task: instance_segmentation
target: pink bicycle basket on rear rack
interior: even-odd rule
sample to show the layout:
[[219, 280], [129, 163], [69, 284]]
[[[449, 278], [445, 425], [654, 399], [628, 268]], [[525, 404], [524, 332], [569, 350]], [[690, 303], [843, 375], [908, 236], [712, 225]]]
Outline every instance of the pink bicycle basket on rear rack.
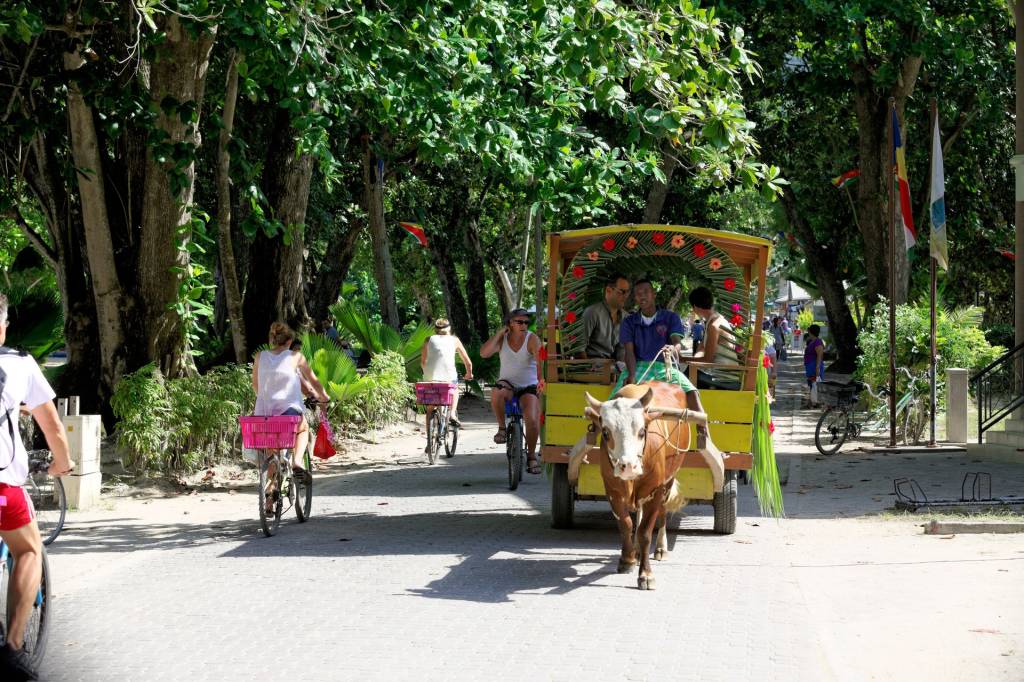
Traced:
[[300, 415], [283, 415], [281, 416], [243, 416], [239, 417], [242, 433], [243, 447], [253, 449], [285, 449], [294, 447], [297, 432], [302, 419]]
[[416, 402], [421, 405], [441, 405], [450, 406], [454, 395], [457, 388], [457, 384], [453, 384], [438, 382], [417, 382], [415, 386]]

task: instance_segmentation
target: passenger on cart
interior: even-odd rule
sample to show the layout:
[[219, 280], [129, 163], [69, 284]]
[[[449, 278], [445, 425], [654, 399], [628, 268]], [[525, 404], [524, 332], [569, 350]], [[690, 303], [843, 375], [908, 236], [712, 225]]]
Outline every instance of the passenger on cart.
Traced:
[[590, 358], [622, 360], [623, 350], [620, 341], [620, 328], [624, 312], [624, 307], [630, 292], [630, 284], [628, 279], [620, 273], [614, 273], [606, 279], [603, 294], [603, 300], [593, 303], [585, 309], [582, 316], [584, 329], [585, 349], [581, 356], [586, 359]]
[[[738, 340], [734, 333], [733, 325], [720, 313], [714, 309], [714, 296], [707, 287], [697, 287], [690, 292], [688, 298], [695, 314], [706, 321], [706, 332], [702, 344], [694, 349], [693, 360], [701, 362], [713, 363], [717, 365], [741, 365], [740, 354], [737, 350]], [[710, 369], [706, 371], [701, 369], [698, 374], [698, 388], [737, 390], [741, 387], [738, 375], [727, 370]]]
[[625, 318], [621, 324], [620, 340], [624, 347], [626, 370], [619, 378], [612, 391], [613, 396], [623, 385], [652, 380], [665, 381], [679, 385], [686, 393], [688, 409], [703, 411], [697, 389], [676, 366], [681, 350], [684, 331], [681, 319], [675, 312], [657, 306], [655, 289], [649, 280], [642, 279], [634, 284], [634, 295], [639, 309]]

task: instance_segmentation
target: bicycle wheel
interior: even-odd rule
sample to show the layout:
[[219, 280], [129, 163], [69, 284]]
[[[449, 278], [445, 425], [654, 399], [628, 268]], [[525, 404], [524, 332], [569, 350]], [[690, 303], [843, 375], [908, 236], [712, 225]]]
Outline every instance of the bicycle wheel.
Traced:
[[523, 458], [522, 425], [517, 419], [509, 423], [507, 431], [507, 449], [509, 489], [513, 491], [517, 489], [521, 479], [523, 467]]
[[[280, 458], [261, 453], [260, 457], [259, 478], [259, 492], [258, 496], [260, 521], [264, 534], [268, 537], [272, 536], [277, 532], [280, 522], [283, 506], [283, 496], [281, 492], [283, 480], [283, 476], [281, 471]], [[273, 467], [273, 474], [269, 471]]]
[[[47, 555], [45, 548], [41, 554], [42, 564], [42, 574], [37, 594], [23, 635], [24, 649], [29, 655], [33, 666], [38, 670], [42, 663], [48, 638], [50, 617], [48, 611], [51, 592], [51, 579]], [[11, 580], [14, 563], [13, 557], [7, 553], [7, 560], [0, 567], [0, 636], [6, 642], [9, 615]]]
[[440, 406], [434, 409], [428, 436], [428, 463], [432, 465], [435, 464], [440, 455], [445, 436], [445, 422], [446, 416]]
[[60, 533], [65, 523], [67, 504], [66, 493], [61, 479], [50, 475], [45, 471], [32, 473], [25, 486], [29, 493], [34, 507], [37, 523], [44, 545], [50, 545]]
[[307, 481], [296, 481], [293, 475], [292, 479], [295, 489], [294, 503], [296, 514], [300, 523], [310, 519], [313, 488], [312, 472], [313, 472], [311, 460], [308, 451], [305, 453], [304, 466], [309, 475]]
[[905, 407], [902, 423], [902, 432], [901, 434], [903, 443], [907, 445], [916, 445], [920, 444], [924, 433], [929, 425], [929, 413], [928, 406], [918, 399], [914, 399]]
[[446, 458], [450, 458], [454, 457], [456, 451], [459, 434], [459, 428], [449, 422], [445, 434], [444, 445]]
[[815, 430], [815, 446], [822, 455], [836, 454], [845, 441], [848, 433], [849, 419], [849, 411], [843, 407], [830, 407], [820, 417]]

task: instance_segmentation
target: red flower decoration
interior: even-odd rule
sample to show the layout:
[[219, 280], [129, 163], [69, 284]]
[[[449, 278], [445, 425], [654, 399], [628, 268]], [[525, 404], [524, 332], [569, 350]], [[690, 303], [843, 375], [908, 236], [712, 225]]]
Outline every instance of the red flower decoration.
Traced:
[[741, 305], [737, 303], [733, 303], [735, 304], [732, 304], [731, 308], [734, 313], [739, 313], [741, 310]]
[[693, 248], [693, 254], [698, 258], [703, 258], [706, 254], [706, 247], [701, 243], [696, 243]]
[[569, 342], [571, 343], [576, 341], [577, 337], [576, 335], [570, 335], [568, 338]]
[[682, 248], [685, 244], [685, 240], [682, 234], [677, 234], [672, 237], [671, 244], [674, 248]]
[[577, 296], [576, 292], [571, 292], [567, 294], [568, 301], [569, 300], [574, 300], [578, 297]]
[[775, 426], [773, 421], [769, 423], [768, 427], [769, 433], [773, 434], [775, 430]]
[[545, 422], [545, 418], [543, 412], [540, 415], [539, 420], [540, 424], [544, 424]]
[[735, 279], [731, 278], [726, 278], [723, 283], [723, 287], [728, 291], [732, 291], [736, 288], [736, 283]]
[[709, 263], [709, 267], [714, 271], [721, 269], [722, 265], [722, 261], [718, 258], [712, 258]]
[[664, 242], [666, 237], [664, 233], [659, 232], [655, 232], [652, 236], [652, 240], [655, 245], [661, 246]]
[[544, 361], [548, 359], [548, 354], [546, 348], [542, 346], [538, 352], [538, 360]]
[[769, 368], [771, 363], [769, 357], [765, 355], [762, 360], [762, 364], [765, 369]]
[[592, 252], [588, 252], [587, 257], [591, 262], [596, 261], [598, 260], [600, 256], [599, 256], [598, 252], [594, 251], [590, 251]]
[[733, 315], [730, 321], [733, 326], [738, 325], [742, 323], [743, 319], [741, 315], [737, 313], [737, 314]]
[[638, 244], [638, 240], [634, 237], [630, 236], [626, 243], [627, 248], [631, 249], [635, 249]]
[[616, 242], [612, 239], [608, 238], [603, 241], [602, 246], [606, 251], [610, 251], [614, 249]]
[[572, 311], [568, 311], [565, 315], [566, 322], [570, 324], [574, 323], [577, 319], [576, 313]]
[[572, 275], [576, 278], [581, 280], [584, 276], [584, 269], [580, 266], [575, 266], [572, 270]]

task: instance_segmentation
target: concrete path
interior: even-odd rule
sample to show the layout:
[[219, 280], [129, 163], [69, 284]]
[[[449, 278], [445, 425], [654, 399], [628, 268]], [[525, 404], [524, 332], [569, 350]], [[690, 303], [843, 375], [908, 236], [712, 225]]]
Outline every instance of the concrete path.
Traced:
[[[482, 405], [467, 403], [459, 455], [432, 468], [421, 463], [422, 434], [392, 438], [331, 465], [317, 476], [313, 520], [301, 526], [291, 517], [273, 539], [261, 537], [252, 490], [118, 501], [102, 511], [72, 514], [67, 530], [50, 549], [57, 597], [45, 679], [58, 680], [480, 680], [901, 680], [1024, 680], [1024, 535], [925, 536], [919, 526], [929, 518], [877, 514], [892, 505], [892, 478], [910, 475], [936, 494], [958, 495], [962, 472], [980, 466], [961, 456], [882, 456], [851, 452], [824, 459], [812, 447], [815, 413], [797, 410], [800, 366], [791, 361], [781, 375], [775, 422], [788, 516], [783, 522], [759, 518], [750, 486], [740, 486], [740, 524], [735, 536], [713, 535], [709, 508], [690, 508], [678, 522], [669, 559], [654, 566], [659, 588], [646, 594], [635, 589], [635, 576], [616, 575], [617, 533], [604, 503], [579, 503], [577, 530], [551, 530], [547, 477], [530, 475], [514, 494], [505, 489], [505, 456], [490, 442], [493, 429]], [[999, 493], [1024, 493], [1024, 466], [986, 464]]]

